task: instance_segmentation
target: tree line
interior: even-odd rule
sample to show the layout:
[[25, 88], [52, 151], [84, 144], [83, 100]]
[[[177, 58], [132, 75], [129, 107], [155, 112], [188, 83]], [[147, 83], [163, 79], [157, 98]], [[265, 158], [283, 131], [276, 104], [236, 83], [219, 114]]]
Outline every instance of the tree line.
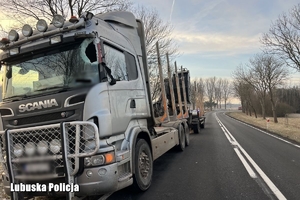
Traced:
[[232, 97], [233, 92], [232, 88], [232, 84], [229, 80], [225, 78], [210, 77], [208, 78], [197, 78], [191, 82], [191, 97], [192, 109], [207, 109], [212, 110], [213, 108], [217, 108], [221, 109], [222, 108], [222, 104], [224, 104], [224, 108], [227, 109], [228, 101], [229, 103], [229, 98]]
[[262, 35], [260, 42], [262, 45], [262, 51], [253, 56], [247, 63], [240, 64], [233, 73], [233, 88], [236, 96], [240, 98], [243, 110], [247, 114], [251, 115], [254, 114], [256, 118], [259, 113], [265, 119], [268, 114], [268, 116], [273, 116], [275, 124], [278, 122], [277, 116], [283, 116], [288, 113], [295, 112], [300, 112], [299, 104], [300, 88], [293, 86], [287, 88], [285, 84], [289, 77], [292, 69], [300, 71], [300, 15], [300, 3], [291, 9], [287, 14], [280, 15], [276, 21], [271, 24], [268, 32]]

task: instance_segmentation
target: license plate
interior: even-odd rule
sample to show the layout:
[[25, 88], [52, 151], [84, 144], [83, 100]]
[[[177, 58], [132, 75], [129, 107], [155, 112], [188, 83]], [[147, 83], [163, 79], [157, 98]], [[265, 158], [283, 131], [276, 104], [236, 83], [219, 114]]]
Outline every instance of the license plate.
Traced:
[[25, 167], [25, 171], [28, 172], [32, 173], [39, 172], [46, 172], [50, 171], [50, 164], [48, 163], [28, 163], [30, 164], [26, 164]]

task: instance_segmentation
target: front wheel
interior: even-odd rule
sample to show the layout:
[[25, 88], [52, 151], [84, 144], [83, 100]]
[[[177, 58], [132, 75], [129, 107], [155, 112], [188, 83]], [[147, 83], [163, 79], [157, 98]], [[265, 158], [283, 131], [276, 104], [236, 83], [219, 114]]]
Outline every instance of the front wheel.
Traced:
[[135, 152], [134, 163], [135, 167], [134, 180], [134, 189], [137, 191], [144, 191], [148, 189], [150, 187], [152, 179], [153, 169], [153, 161], [151, 151], [149, 146], [147, 142], [143, 139], [138, 139], [138, 140], [135, 147]]

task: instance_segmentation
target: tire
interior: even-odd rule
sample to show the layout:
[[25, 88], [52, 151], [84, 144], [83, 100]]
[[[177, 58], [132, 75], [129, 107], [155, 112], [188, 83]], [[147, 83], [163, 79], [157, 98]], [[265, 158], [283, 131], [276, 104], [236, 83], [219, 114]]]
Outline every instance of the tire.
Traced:
[[185, 147], [185, 141], [186, 143], [185, 139], [186, 137], [185, 130], [181, 124], [178, 126], [178, 132], [179, 142], [179, 146], [178, 144], [177, 149], [180, 151], [184, 151]]
[[199, 122], [196, 122], [198, 123], [193, 125], [193, 129], [194, 133], [198, 134], [199, 132], [200, 134], [200, 127]]
[[202, 123], [204, 124], [200, 124], [200, 128], [203, 129], [205, 128], [205, 122]]
[[185, 145], [188, 146], [189, 146], [190, 142], [190, 131], [189, 127], [185, 122]]
[[133, 186], [134, 190], [138, 192], [145, 191], [150, 187], [152, 181], [153, 169], [153, 162], [151, 150], [147, 142], [143, 139], [138, 139], [136, 143], [134, 160], [135, 172], [133, 177], [134, 181]]

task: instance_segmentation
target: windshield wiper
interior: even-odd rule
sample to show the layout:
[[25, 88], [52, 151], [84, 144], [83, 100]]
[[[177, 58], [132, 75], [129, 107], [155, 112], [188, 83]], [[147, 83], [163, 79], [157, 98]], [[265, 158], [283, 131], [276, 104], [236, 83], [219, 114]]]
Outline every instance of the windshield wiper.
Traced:
[[66, 87], [62, 86], [64, 87], [60, 86], [52, 86], [54, 87], [50, 87], [42, 88], [34, 91], [44, 91], [56, 89], [62, 89], [58, 91], [60, 92], [65, 91], [66, 91], [70, 89], [70, 87]]
[[21, 95], [17, 95], [9, 97], [3, 99], [3, 101], [17, 101], [22, 100], [26, 98], [27, 98], [29, 97], [25, 94]]

